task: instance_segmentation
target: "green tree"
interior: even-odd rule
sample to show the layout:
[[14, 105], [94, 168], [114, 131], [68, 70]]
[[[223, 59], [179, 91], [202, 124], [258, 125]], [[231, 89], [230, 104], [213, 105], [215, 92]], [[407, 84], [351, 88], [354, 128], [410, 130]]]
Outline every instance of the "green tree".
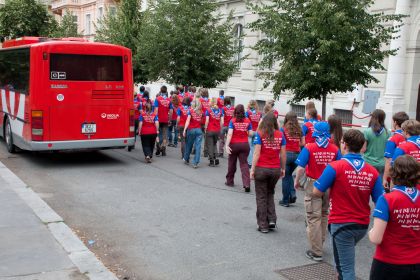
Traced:
[[145, 77], [140, 68], [141, 60], [136, 54], [140, 28], [142, 23], [142, 13], [140, 12], [140, 8], [141, 1], [135, 0], [123, 0], [119, 5], [116, 14], [108, 13], [98, 22], [95, 41], [106, 42], [124, 46], [132, 50], [133, 56], [133, 69], [134, 81], [137, 83], [146, 82]]
[[46, 6], [35, 0], [6, 0], [5, 5], [0, 8], [0, 36], [13, 38], [25, 36], [47, 36], [56, 29], [57, 24], [52, 15], [49, 14]]
[[[264, 78], [266, 87], [272, 83], [274, 96], [278, 98], [281, 93], [288, 90], [295, 94], [291, 102], [297, 102], [307, 98], [323, 100], [323, 115], [325, 118], [325, 104], [326, 96], [334, 92], [345, 92], [353, 90], [355, 84], [365, 85], [379, 81], [370, 73], [374, 69], [384, 69], [382, 63], [385, 57], [395, 54], [396, 50], [390, 50], [386, 47], [399, 27], [391, 25], [393, 21], [401, 22], [403, 15], [386, 15], [382, 13], [368, 13], [369, 8], [373, 4], [374, 0], [272, 0], [269, 4], [259, 5], [250, 5], [253, 12], [259, 15], [259, 19], [250, 24], [251, 29], [260, 31], [267, 36], [256, 44], [256, 49], [263, 58], [259, 65], [262, 70], [260, 76]], [[280, 65], [277, 71], [266, 71], [276, 64]]]
[[174, 84], [193, 84], [197, 86], [214, 87], [229, 78], [237, 68], [237, 62], [233, 57], [238, 51], [238, 44], [234, 43], [233, 26], [230, 15], [226, 21], [222, 22], [222, 17], [217, 13], [219, 6], [214, 0], [182, 0], [176, 1], [162, 0], [145, 13], [138, 44], [137, 59], [143, 59], [141, 66], [149, 81], [154, 81], [162, 79]]
[[70, 12], [66, 10], [66, 11], [60, 22], [57, 27], [57, 28], [49, 35], [56, 38], [65, 37], [79, 37], [82, 35], [77, 32], [77, 23], [74, 18], [74, 15]]

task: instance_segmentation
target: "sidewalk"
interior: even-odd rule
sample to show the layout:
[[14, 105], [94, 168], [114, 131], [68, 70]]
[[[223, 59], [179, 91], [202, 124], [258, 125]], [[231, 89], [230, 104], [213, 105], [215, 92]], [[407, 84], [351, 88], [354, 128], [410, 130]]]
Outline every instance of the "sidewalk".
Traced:
[[63, 221], [43, 200], [15, 175], [0, 162], [0, 280], [70, 280], [116, 280], [117, 278], [96, 258]]

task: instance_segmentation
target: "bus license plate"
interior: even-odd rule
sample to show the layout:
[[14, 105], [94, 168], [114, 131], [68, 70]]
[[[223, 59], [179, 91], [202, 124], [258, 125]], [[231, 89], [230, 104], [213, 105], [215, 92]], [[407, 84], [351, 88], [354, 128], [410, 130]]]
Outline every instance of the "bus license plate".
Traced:
[[83, 124], [82, 127], [82, 133], [85, 134], [91, 134], [96, 133], [96, 124]]

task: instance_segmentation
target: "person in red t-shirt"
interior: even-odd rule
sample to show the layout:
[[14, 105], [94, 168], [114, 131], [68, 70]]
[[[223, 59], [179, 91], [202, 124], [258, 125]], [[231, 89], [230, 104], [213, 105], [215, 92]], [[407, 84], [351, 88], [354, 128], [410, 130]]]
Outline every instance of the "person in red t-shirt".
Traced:
[[168, 126], [169, 121], [172, 114], [173, 109], [171, 101], [168, 95], [167, 88], [166, 86], [162, 86], [160, 91], [158, 95], [155, 100], [154, 107], [155, 112], [158, 116], [159, 120], [159, 137], [160, 141], [157, 143], [157, 147], [156, 154], [158, 157], [161, 153], [163, 157], [166, 156], [166, 150]]
[[363, 133], [355, 129], [350, 129], [344, 133], [341, 144], [344, 155], [342, 159], [330, 163], [324, 170], [322, 174], [314, 184], [313, 193], [314, 197], [322, 197], [326, 191], [330, 190], [330, 196], [329, 206], [330, 212], [328, 218], [328, 229], [332, 241], [336, 270], [338, 274], [338, 279], [356, 279], [355, 266], [355, 246], [366, 234], [370, 220], [370, 196], [375, 204], [378, 199], [383, 193], [383, 189], [381, 179], [377, 170], [365, 161], [360, 153], [365, 141]]
[[420, 190], [416, 188], [417, 183], [420, 179], [420, 163], [410, 156], [405, 155], [396, 159], [390, 173], [391, 178], [393, 185], [391, 192], [383, 195], [377, 201], [373, 216], [374, 218], [373, 228], [369, 231], [369, 238], [371, 242], [377, 245], [371, 269], [370, 280], [407, 280], [420, 279], [420, 197]]
[[157, 136], [158, 131], [159, 127], [159, 123], [157, 114], [152, 112], [152, 105], [150, 99], [145, 105], [139, 117], [139, 131], [138, 133], [141, 138], [142, 145], [144, 156], [145, 154], [145, 159], [147, 163], [151, 163], [151, 160], [153, 156], [153, 151], [155, 144], [156, 140], [160, 140]]
[[313, 136], [316, 143], [307, 143], [300, 153], [296, 161], [298, 168], [296, 172], [295, 185], [295, 189], [300, 188], [300, 179], [303, 174], [305, 166], [307, 179], [305, 185], [305, 192], [304, 203], [306, 212], [307, 230], [307, 234], [310, 249], [306, 251], [306, 256], [310, 259], [316, 261], [322, 261], [323, 249], [323, 244], [326, 236], [329, 201], [328, 193], [320, 197], [313, 196], [313, 191], [314, 183], [320, 176], [327, 165], [332, 162], [341, 158], [341, 154], [339, 148], [330, 142], [329, 126], [327, 122], [317, 122], [314, 126]]
[[302, 129], [303, 139], [304, 140], [303, 144], [313, 143], [315, 142], [315, 138], [311, 136], [314, 130], [314, 124], [318, 122], [316, 109], [310, 109], [306, 111], [306, 117], [308, 120], [302, 125]]
[[250, 150], [247, 160], [249, 167], [251, 167], [254, 148], [254, 140], [255, 132], [257, 131], [259, 123], [261, 120], [262, 115], [259, 111], [258, 104], [255, 100], [250, 100], [248, 105], [248, 109], [245, 114], [246, 117], [250, 120], [252, 127], [253, 131], [249, 138]]
[[234, 108], [231, 104], [231, 98], [229, 97], [225, 97], [224, 101], [224, 105], [222, 109], [223, 110], [224, 118], [223, 127], [221, 130], [219, 148], [219, 157], [223, 157], [223, 152], [225, 144], [225, 138], [227, 134], [228, 130], [228, 127], [230, 122], [233, 117], [234, 112]]
[[247, 162], [247, 158], [250, 149], [248, 141], [249, 134], [252, 132], [252, 127], [251, 123], [248, 118], [245, 117], [245, 110], [243, 105], [240, 104], [235, 107], [234, 116], [229, 124], [229, 128], [226, 143], [226, 150], [229, 156], [228, 161], [228, 172], [227, 172], [225, 185], [233, 187], [234, 185], [234, 176], [236, 171], [238, 158], [242, 175], [242, 179], [243, 185], [245, 192], [250, 192], [250, 178], [249, 167]]
[[206, 112], [210, 110], [210, 102], [208, 89], [204, 88], [200, 88], [199, 92], [200, 96], [199, 100], [200, 100], [202, 106], [203, 114], [201, 125], [202, 130], [204, 139], [204, 144], [203, 151], [204, 157], [208, 157], [208, 146], [206, 134], [205, 129], [206, 116]]
[[274, 114], [270, 112], [263, 119], [256, 133], [254, 142], [255, 146], [250, 176], [255, 180], [255, 186], [257, 209], [256, 215], [257, 217], [258, 230], [263, 233], [268, 233], [269, 228], [274, 229], [276, 225], [277, 216], [275, 210], [274, 196], [276, 184], [280, 178], [284, 177], [286, 161], [286, 141], [282, 132], [280, 131]]
[[223, 125], [223, 110], [219, 109], [217, 105], [217, 98], [212, 98], [210, 105], [210, 109], [206, 111], [205, 135], [206, 135], [208, 147], [209, 162], [210, 160], [209, 166], [213, 167], [219, 165], [219, 160], [217, 157], [217, 143], [221, 129]]
[[217, 105], [219, 109], [222, 109], [224, 106], [224, 90], [220, 90], [219, 93], [219, 97], [217, 99]]
[[295, 203], [297, 198], [296, 193], [293, 182], [293, 173], [297, 166], [295, 162], [300, 152], [301, 140], [302, 133], [301, 128], [298, 121], [297, 114], [291, 111], [286, 114], [284, 121], [284, 124], [280, 131], [282, 132], [285, 137], [286, 141], [286, 147], [287, 157], [286, 164], [285, 175], [282, 180], [282, 192], [283, 198], [279, 202], [280, 205], [287, 207], [289, 206], [289, 203]]
[[178, 107], [177, 114], [177, 124], [178, 128], [179, 140], [181, 144], [181, 158], [183, 158], [185, 153], [185, 147], [186, 143], [185, 138], [183, 135], [183, 133], [189, 110], [190, 110], [191, 100], [188, 96], [183, 99], [182, 105]]
[[179, 107], [180, 102], [177, 94], [173, 93], [171, 96], [171, 100], [172, 106], [173, 107], [172, 114], [168, 128], [168, 146], [171, 147], [177, 147], [178, 141], [178, 131], [176, 126], [177, 120], [177, 111]]
[[203, 136], [203, 133], [201, 129], [201, 121], [203, 113], [201, 105], [199, 99], [194, 99], [191, 104], [191, 109], [189, 110], [183, 133], [183, 136], [186, 137], [186, 149], [185, 154], [183, 159], [185, 164], [189, 165], [190, 155], [194, 144], [196, 150], [193, 163], [193, 168], [198, 168], [201, 152], [200, 154], [202, 140]]

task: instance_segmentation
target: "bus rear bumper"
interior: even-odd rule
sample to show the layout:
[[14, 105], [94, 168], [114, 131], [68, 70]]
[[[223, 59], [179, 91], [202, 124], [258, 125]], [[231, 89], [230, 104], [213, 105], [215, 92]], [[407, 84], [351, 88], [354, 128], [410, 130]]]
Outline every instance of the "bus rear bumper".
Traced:
[[104, 139], [86, 140], [64, 141], [46, 141], [40, 142], [34, 141], [30, 141], [27, 146], [28, 150], [35, 151], [45, 151], [68, 150], [93, 149], [103, 149], [124, 148], [130, 146], [134, 146], [135, 142], [135, 138], [120, 138], [116, 139]]

